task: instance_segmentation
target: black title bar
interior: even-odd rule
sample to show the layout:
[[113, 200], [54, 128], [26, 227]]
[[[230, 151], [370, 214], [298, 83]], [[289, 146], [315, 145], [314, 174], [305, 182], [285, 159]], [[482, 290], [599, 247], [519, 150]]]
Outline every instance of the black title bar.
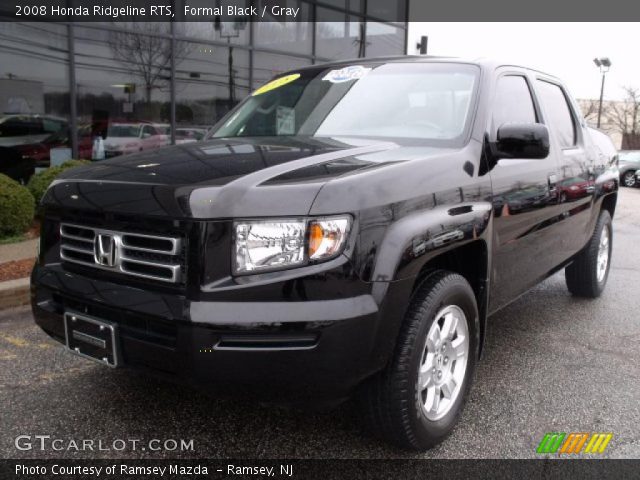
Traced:
[[222, 459], [176, 460], [161, 459], [155, 460], [122, 459], [76, 460], [71, 459], [27, 460], [12, 459], [0, 460], [0, 479], [55, 479], [59, 480], [92, 478], [107, 480], [134, 479], [204, 479], [257, 478], [302, 479], [391, 479], [437, 478], [458, 479], [501, 479], [528, 478], [547, 479], [558, 478], [587, 480], [592, 479], [604, 480], [626, 478], [637, 478], [640, 460], [579, 459], [572, 460], [545, 459], [533, 460], [317, 460]]
[[361, 20], [391, 22], [454, 21], [560, 21], [564, 22], [587, 21], [603, 22], [640, 20], [640, 3], [626, 0], [584, 0], [577, 2], [550, 0], [391, 0], [362, 2], [358, 5], [366, 5], [366, 11], [350, 10], [339, 2], [324, 0], [303, 0], [296, 2], [281, 0], [0, 0], [0, 14], [4, 20], [23, 21], [49, 21], [98, 22], [113, 21], [167, 22], [291, 22], [330, 21]]

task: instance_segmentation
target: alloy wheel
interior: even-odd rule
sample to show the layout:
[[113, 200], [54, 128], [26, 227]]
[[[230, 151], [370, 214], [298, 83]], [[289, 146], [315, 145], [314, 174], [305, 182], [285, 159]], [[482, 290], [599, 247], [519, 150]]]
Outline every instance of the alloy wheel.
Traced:
[[428, 419], [433, 421], [441, 419], [449, 412], [462, 390], [469, 356], [469, 337], [467, 319], [462, 309], [455, 305], [450, 305], [441, 309], [438, 313], [428, 332], [420, 365], [417, 386], [423, 413]]
[[623, 182], [626, 187], [633, 187], [635, 184], [635, 174], [633, 171], [629, 171], [624, 174], [623, 178]]
[[598, 250], [596, 266], [597, 270], [597, 279], [598, 283], [602, 283], [604, 280], [607, 271], [607, 267], [609, 262], [609, 243], [610, 241], [609, 228], [605, 225], [601, 233]]

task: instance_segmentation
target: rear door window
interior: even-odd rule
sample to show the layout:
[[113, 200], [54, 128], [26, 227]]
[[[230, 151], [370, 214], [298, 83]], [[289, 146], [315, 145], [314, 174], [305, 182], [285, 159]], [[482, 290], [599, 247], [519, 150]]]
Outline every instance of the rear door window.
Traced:
[[42, 121], [42, 126], [45, 133], [55, 133], [62, 130], [65, 125], [64, 123], [58, 120], [44, 118]]
[[565, 94], [561, 87], [555, 84], [542, 80], [538, 80], [537, 83], [541, 101], [550, 127], [555, 133], [558, 139], [561, 148], [573, 148], [577, 143], [575, 122]]

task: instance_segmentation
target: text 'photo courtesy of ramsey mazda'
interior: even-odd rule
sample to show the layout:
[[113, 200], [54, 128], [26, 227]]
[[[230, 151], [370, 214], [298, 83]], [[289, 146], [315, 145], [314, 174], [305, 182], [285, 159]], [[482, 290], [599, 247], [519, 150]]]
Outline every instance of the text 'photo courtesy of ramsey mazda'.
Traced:
[[196, 128], [179, 132], [177, 145], [156, 149], [167, 140], [161, 124], [111, 124], [104, 142], [108, 160], [67, 170], [54, 181], [43, 197], [40, 254], [32, 275], [32, 308], [38, 326], [72, 352], [110, 367], [137, 369], [166, 378], [289, 404], [335, 405], [352, 398], [365, 424], [382, 439], [407, 450], [424, 450], [439, 444], [452, 431], [463, 409], [486, 338], [488, 317], [552, 274], [564, 269], [567, 289], [576, 297], [598, 298], [607, 283], [613, 244], [612, 227], [620, 179], [616, 150], [607, 136], [588, 127], [563, 82], [545, 73], [488, 60], [403, 56], [314, 65], [283, 73], [254, 91], [207, 133]]

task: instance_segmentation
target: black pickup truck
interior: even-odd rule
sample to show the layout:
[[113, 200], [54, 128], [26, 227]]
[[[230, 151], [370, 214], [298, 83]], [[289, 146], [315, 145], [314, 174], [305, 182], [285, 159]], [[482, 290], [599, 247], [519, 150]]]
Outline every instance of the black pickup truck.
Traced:
[[619, 183], [615, 150], [606, 136], [587, 127], [574, 102], [559, 79], [526, 68], [492, 62], [422, 57], [400, 57], [353, 61], [313, 66], [284, 74], [255, 91], [216, 125], [204, 141], [136, 154], [73, 169], [55, 181], [44, 196], [40, 255], [32, 275], [32, 306], [37, 325], [73, 352], [107, 365], [139, 368], [171, 379], [292, 403], [333, 403], [355, 396], [373, 430], [400, 447], [423, 450], [441, 441], [453, 428], [468, 393], [487, 332], [489, 316], [550, 275], [564, 268], [568, 290], [575, 296], [598, 297], [607, 282], [612, 245], [612, 225]]

